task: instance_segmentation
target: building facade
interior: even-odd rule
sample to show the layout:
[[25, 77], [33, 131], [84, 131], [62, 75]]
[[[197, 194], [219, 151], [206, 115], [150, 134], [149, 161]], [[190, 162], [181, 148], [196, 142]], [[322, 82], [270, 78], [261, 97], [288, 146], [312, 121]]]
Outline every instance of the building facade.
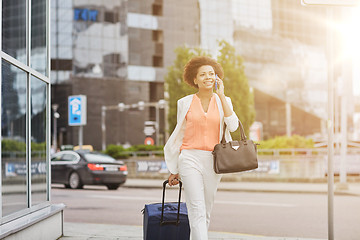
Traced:
[[[53, 85], [52, 96], [53, 103], [59, 104], [60, 117], [57, 122], [58, 128], [58, 139], [59, 145], [66, 144], [78, 145], [78, 127], [69, 127], [67, 120], [67, 96], [82, 94], [87, 96], [87, 124], [84, 128], [84, 144], [92, 144], [96, 150], [100, 150], [102, 145], [101, 112], [102, 106], [115, 106], [120, 103], [130, 106], [140, 102], [156, 104], [164, 98], [164, 77], [166, 73], [166, 68], [171, 65], [175, 57], [174, 49], [185, 43], [191, 46], [198, 46], [200, 37], [198, 32], [200, 15], [197, 1], [187, 0], [180, 5], [175, 1], [143, 1], [139, 0], [95, 1], [65, 0], [52, 5], [52, 43], [52, 64], [51, 77]], [[155, 133], [150, 136], [159, 140], [159, 144], [163, 144], [166, 132], [164, 110], [159, 108], [159, 114], [157, 118], [156, 107], [146, 107], [142, 110], [136, 107], [122, 111], [116, 110], [106, 111], [106, 144], [142, 144], [147, 136], [144, 132], [145, 122], [158, 122], [159, 130], [159, 137]]]
[[1, 162], [1, 180], [0, 211], [1, 239], [14, 238], [29, 238], [21, 231], [27, 227], [33, 239], [41, 239], [42, 233], [35, 232], [35, 225], [41, 225], [44, 230], [45, 236], [55, 239], [62, 235], [62, 212], [65, 205], [52, 205], [50, 201], [50, 195], [51, 186], [49, 157], [50, 153], [50, 82], [49, 75], [50, 71], [49, 40], [49, 1], [45, 0], [20, 1], [2, 0], [1, 5], [1, 72]]
[[[93, 0], [65, 0], [60, 2], [56, 1], [52, 5], [51, 78], [54, 85], [52, 95], [53, 103], [59, 104], [58, 135], [58, 144], [78, 144], [78, 127], [68, 127], [67, 116], [67, 96], [81, 94], [86, 95], [88, 100], [88, 122], [84, 129], [84, 144], [90, 144], [99, 150], [103, 144], [101, 122], [101, 109], [105, 106], [114, 106], [121, 104], [132, 106], [140, 102], [156, 104], [167, 96], [164, 90], [164, 77], [176, 56], [174, 51], [178, 46], [200, 47], [215, 57], [218, 53], [218, 40], [225, 40], [235, 46], [237, 53], [244, 58], [245, 71], [251, 87], [282, 101], [284, 105], [289, 104], [285, 109], [301, 109], [302, 113], [317, 117], [315, 133], [322, 134], [327, 110], [327, 67], [325, 43], [326, 30], [324, 26], [325, 13], [323, 9], [318, 7], [304, 7], [298, 2], [279, 0], [234, 0], [218, 1], [186, 0], [179, 4], [175, 1], [152, 0], [148, 1], [132, 0], [99, 1]], [[158, 123], [158, 135], [151, 135], [160, 145], [164, 143], [166, 136], [165, 110], [156, 111], [156, 107], [146, 107], [141, 110], [136, 106], [119, 111], [115, 108], [106, 112], [106, 144], [141, 144], [147, 136], [144, 132], [145, 122]], [[272, 137], [283, 131], [283, 127], [263, 122], [271, 130], [263, 136]], [[310, 134], [296, 130], [291, 119], [280, 120], [289, 123], [284, 133]], [[255, 105], [257, 116], [262, 116], [262, 106]], [[296, 120], [294, 113], [282, 113], [277, 116], [289, 116]], [[265, 121], [258, 117], [255, 121]]]
[[[263, 122], [265, 132], [264, 136], [272, 136], [282, 134], [290, 134], [295, 133], [305, 135], [311, 135], [316, 138], [325, 138], [326, 131], [325, 126], [325, 121], [327, 117], [327, 107], [328, 93], [327, 84], [328, 80], [327, 43], [327, 33], [329, 26], [325, 8], [320, 6], [302, 6], [300, 1], [268, 0], [233, 0], [233, 6], [235, 21], [235, 30], [234, 39], [237, 52], [244, 58], [245, 72], [252, 87], [281, 101], [282, 108], [270, 109], [270, 112], [281, 112], [273, 115], [283, 116], [282, 123], [288, 122], [287, 127], [274, 124], [280, 120]], [[334, 36], [334, 47], [335, 68], [334, 77], [336, 82], [335, 97], [335, 119], [336, 131], [339, 131], [340, 112], [341, 88], [350, 94], [352, 86], [352, 78], [345, 74], [352, 71], [351, 67], [343, 68], [350, 64], [343, 63], [341, 43], [338, 32]], [[299, 131], [299, 127], [296, 123], [296, 119], [303, 119], [302, 115], [296, 115], [294, 109], [300, 109], [303, 114], [309, 114], [309, 119], [315, 117], [313, 126], [308, 128], [314, 131]], [[334, 13], [334, 21], [339, 24], [344, 20], [345, 16], [350, 14], [349, 9], [336, 9]], [[255, 104], [257, 114], [256, 121], [263, 121], [262, 116], [267, 115], [262, 106]], [[353, 112], [353, 103], [352, 96], [348, 95], [348, 118], [350, 119]], [[347, 79], [345, 84], [341, 87], [343, 79]], [[255, 103], [260, 103], [259, 99], [255, 99]], [[242, 13], [237, 15], [236, 11]]]

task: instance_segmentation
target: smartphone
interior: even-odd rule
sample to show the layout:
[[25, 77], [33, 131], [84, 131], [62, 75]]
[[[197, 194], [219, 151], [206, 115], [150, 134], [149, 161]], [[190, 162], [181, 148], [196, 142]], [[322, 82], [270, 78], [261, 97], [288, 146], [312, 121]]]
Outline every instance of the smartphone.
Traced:
[[217, 89], [217, 79], [218, 77], [216, 73], [215, 82], [215, 92]]

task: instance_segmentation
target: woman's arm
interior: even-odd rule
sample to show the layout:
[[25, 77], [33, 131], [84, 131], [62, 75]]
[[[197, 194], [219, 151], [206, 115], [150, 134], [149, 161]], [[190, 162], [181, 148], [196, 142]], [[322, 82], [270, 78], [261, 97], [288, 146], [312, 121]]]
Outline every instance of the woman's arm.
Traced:
[[232, 115], [233, 113], [233, 112], [228, 103], [226, 100], [226, 98], [224, 92], [224, 86], [223, 82], [218, 76], [216, 80], [219, 87], [218, 88], [216, 91], [216, 93], [219, 97], [221, 101], [223, 110], [224, 112], [224, 117], [228, 117]]
[[[170, 176], [168, 178], [168, 184], [171, 186], [177, 185], [179, 182], [179, 175], [178, 173], [174, 174], [170, 172]], [[180, 120], [181, 113], [182, 109], [182, 101], [178, 100], [177, 103], [177, 124], [179, 124]]]
[[223, 110], [224, 112], [224, 117], [229, 117], [233, 114], [233, 110], [230, 107], [228, 103], [224, 94], [218, 94], [219, 97], [221, 101]]
[[238, 118], [233, 110], [232, 104], [230, 99], [227, 100], [224, 93], [224, 86], [223, 81], [219, 78], [217, 78], [217, 82], [219, 87], [216, 92], [217, 93], [219, 97], [223, 108], [224, 114], [224, 120], [230, 132], [234, 132], [238, 127], [239, 126], [238, 121], [239, 121]]

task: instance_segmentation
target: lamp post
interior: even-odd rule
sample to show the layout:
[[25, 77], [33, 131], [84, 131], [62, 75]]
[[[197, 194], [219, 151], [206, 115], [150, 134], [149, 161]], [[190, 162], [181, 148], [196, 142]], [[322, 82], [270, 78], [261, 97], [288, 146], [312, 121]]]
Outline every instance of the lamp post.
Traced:
[[60, 115], [57, 111], [57, 110], [59, 106], [58, 104], [52, 104], [53, 114], [53, 118], [54, 116], [53, 121], [53, 151], [56, 152], [57, 150], [57, 120], [60, 116]]
[[[328, 127], [328, 192], [328, 240], [334, 240], [334, 60], [334, 56], [333, 49], [335, 44], [333, 38], [334, 31], [329, 27], [327, 30], [327, 45], [328, 73]], [[340, 7], [341, 6], [355, 6], [359, 5], [359, 0], [301, 0], [302, 5], [322, 5], [326, 6], [327, 14], [327, 18], [330, 23], [333, 22], [334, 18], [333, 7], [336, 6]]]
[[157, 102], [156, 111], [156, 121], [157, 125], [156, 128], [156, 144], [159, 145], [159, 123], [160, 125], [159, 118], [159, 109], [165, 109], [166, 103], [167, 102], [163, 99], [161, 99]]
[[139, 109], [140, 110], [144, 110], [145, 107], [155, 107], [156, 113], [155, 128], [156, 140], [156, 144], [159, 145], [159, 128], [160, 130], [159, 123], [159, 109], [164, 109], [166, 105], [166, 101], [163, 99], [161, 99], [157, 102], [150, 102], [144, 103], [146, 102], [140, 101], [138, 102], [137, 106]]
[[130, 107], [128, 106], [130, 105], [126, 105], [123, 103], [119, 103], [118, 105], [104, 106], [101, 107], [101, 120], [102, 138], [102, 150], [105, 151], [106, 147], [106, 111], [109, 110], [118, 110], [121, 112]]
[[102, 138], [102, 151], [105, 151], [106, 147], [106, 122], [105, 124], [106, 116], [106, 106], [102, 106], [101, 109], [101, 122]]
[[147, 107], [155, 107], [156, 111], [156, 119], [155, 123], [156, 137], [156, 144], [159, 144], [159, 109], [164, 109], [166, 105], [166, 101], [163, 99], [161, 99], [157, 102], [148, 102], [140, 101], [137, 103], [133, 104], [129, 104], [119, 103], [118, 105], [104, 106], [101, 107], [101, 118], [102, 140], [102, 150], [104, 151], [106, 148], [106, 111], [109, 110], [117, 110], [121, 112], [125, 111], [124, 110], [137, 108], [140, 110], [144, 110], [146, 106]]

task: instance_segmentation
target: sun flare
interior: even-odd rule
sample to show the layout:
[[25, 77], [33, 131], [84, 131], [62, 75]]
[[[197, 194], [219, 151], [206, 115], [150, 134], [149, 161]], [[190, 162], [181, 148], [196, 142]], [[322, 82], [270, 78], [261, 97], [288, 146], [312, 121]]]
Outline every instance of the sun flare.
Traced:
[[359, 6], [350, 10], [349, 13], [344, 19], [337, 27], [338, 32], [341, 34], [342, 52], [342, 58], [350, 58], [354, 59], [359, 58], [360, 54], [360, 30], [359, 26], [360, 22], [360, 8]]

